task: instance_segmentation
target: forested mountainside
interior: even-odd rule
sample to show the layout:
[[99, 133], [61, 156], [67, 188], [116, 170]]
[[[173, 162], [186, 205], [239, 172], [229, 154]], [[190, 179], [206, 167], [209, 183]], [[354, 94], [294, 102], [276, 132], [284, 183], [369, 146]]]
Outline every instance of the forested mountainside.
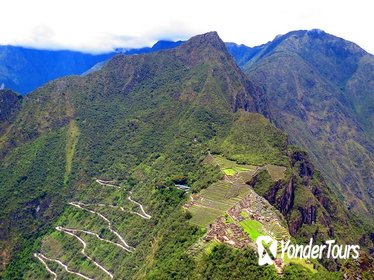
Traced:
[[242, 62], [243, 68], [251, 81], [263, 88], [266, 97], [268, 118], [278, 127], [285, 130], [289, 135], [290, 141], [304, 148], [310, 155], [314, 163], [322, 172], [327, 181], [345, 201], [348, 208], [372, 220], [373, 216], [374, 194], [373, 190], [374, 176], [374, 148], [373, 144], [374, 102], [374, 85], [373, 81], [374, 57], [353, 43], [331, 35], [319, 30], [310, 31], [295, 31], [278, 37], [272, 41], [256, 49], [256, 53], [249, 58], [246, 63]]
[[[176, 48], [148, 54], [131, 56], [116, 55], [99, 70], [83, 77], [73, 76], [52, 81], [23, 98], [13, 102], [11, 117], [5, 125], [0, 137], [0, 199], [1, 211], [0, 236], [2, 279], [80, 279], [243, 279], [266, 278], [274, 279], [313, 278], [338, 279], [346, 275], [370, 278], [373, 225], [365, 222], [346, 209], [312, 164], [307, 153], [297, 147], [289, 145], [287, 135], [272, 125], [260, 112], [272, 117], [264, 91], [254, 84], [243, 74], [216, 33], [212, 32], [194, 37]], [[254, 234], [265, 233], [306, 243], [312, 235], [318, 242], [333, 238], [342, 243], [360, 243], [362, 250], [360, 260], [300, 262], [285, 261], [284, 267], [258, 266]]]

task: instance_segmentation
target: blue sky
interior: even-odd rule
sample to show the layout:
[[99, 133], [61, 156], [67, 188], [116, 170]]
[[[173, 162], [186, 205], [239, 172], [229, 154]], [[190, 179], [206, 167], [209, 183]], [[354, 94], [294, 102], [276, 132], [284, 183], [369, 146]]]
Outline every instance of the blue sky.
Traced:
[[71, 49], [92, 52], [109, 51], [116, 47], [135, 47], [148, 46], [160, 39], [168, 39], [172, 40], [187, 39], [194, 35], [214, 30], [218, 32], [222, 39], [227, 42], [243, 43], [249, 46], [259, 45], [273, 39], [276, 35], [286, 33], [292, 30], [317, 28], [355, 42], [368, 51], [374, 54], [374, 38], [372, 28], [374, 24], [374, 1], [368, 0], [322, 0], [309, 1], [299, 0], [242, 0], [223, 1], [199, 0], [181, 1], [175, 0], [149, 1], [143, 0], [131, 1], [107, 0], [103, 1], [75, 0], [2, 0], [0, 4], [0, 44], [10, 44], [52, 49]]

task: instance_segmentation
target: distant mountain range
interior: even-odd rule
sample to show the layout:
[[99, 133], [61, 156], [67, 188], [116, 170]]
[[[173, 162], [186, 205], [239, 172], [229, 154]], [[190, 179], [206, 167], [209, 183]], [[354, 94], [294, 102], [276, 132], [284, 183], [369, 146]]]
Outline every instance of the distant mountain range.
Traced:
[[62, 51], [40, 50], [14, 46], [0, 46], [0, 87], [10, 89], [21, 94], [27, 94], [51, 80], [61, 77], [71, 75], [80, 75], [88, 71], [97, 64], [101, 65], [110, 58], [119, 53], [130, 55], [147, 53], [175, 47], [183, 42], [159, 41], [154, 46], [136, 49], [118, 49], [109, 53], [97, 55], [66, 50]]
[[49, 81], [64, 76], [81, 74], [99, 62], [110, 58], [113, 54], [94, 55], [71, 51], [58, 51], [40, 50], [11, 46], [0, 46], [0, 84], [6, 88], [11, 89], [21, 94], [25, 94], [30, 92]]

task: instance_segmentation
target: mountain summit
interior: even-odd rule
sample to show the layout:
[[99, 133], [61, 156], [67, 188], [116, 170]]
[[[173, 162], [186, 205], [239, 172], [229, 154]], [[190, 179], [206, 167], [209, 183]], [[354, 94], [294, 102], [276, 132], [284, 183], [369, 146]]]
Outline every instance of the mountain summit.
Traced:
[[262, 47], [243, 67], [250, 80], [264, 88], [269, 105], [268, 112], [271, 119], [277, 126], [288, 132], [291, 141], [304, 147], [312, 156], [314, 161], [320, 168], [331, 184], [337, 188], [337, 192], [345, 196], [347, 207], [354, 209], [358, 213], [373, 216], [374, 194], [374, 136], [373, 91], [374, 56], [369, 54], [353, 43], [326, 33], [320, 30], [303, 30], [291, 32], [278, 37]]
[[201, 47], [205, 47], [210, 46], [215, 48], [220, 51], [225, 52], [226, 48], [224, 43], [219, 36], [217, 32], [213, 31], [201, 35], [197, 35], [188, 40], [186, 45], [185, 43], [181, 49], [188, 48], [193, 48], [198, 49]]
[[[15, 246], [33, 246], [26, 240], [32, 240], [43, 227], [55, 221], [66, 206], [70, 193], [78, 194], [83, 186], [89, 186], [94, 178], [113, 177], [135, 181], [136, 167], [143, 162], [148, 164], [158, 158], [155, 169], [166, 169], [153, 176], [154, 182], [149, 181], [144, 201], [154, 188], [176, 176], [189, 176], [192, 184], [206, 172], [200, 168], [199, 159], [206, 151], [208, 141], [214, 146], [229, 132], [234, 119], [233, 112], [242, 109], [254, 112], [256, 108], [253, 98], [259, 94], [236, 65], [216, 33], [209, 33], [201, 36], [196, 36], [177, 48], [144, 55], [116, 55], [100, 70], [83, 77], [73, 76], [52, 81], [28, 95], [22, 101], [22, 106], [13, 112], [9, 122], [3, 124], [0, 145], [0, 180], [2, 184], [0, 195], [2, 207], [0, 229], [1, 237], [2, 267], [8, 262]], [[165, 198], [153, 198], [156, 205]]]

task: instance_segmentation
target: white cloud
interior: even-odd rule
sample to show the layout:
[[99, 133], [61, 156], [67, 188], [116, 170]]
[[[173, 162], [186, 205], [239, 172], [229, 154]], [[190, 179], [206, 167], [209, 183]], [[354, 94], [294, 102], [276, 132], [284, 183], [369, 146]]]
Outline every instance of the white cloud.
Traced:
[[374, 37], [371, 29], [374, 24], [374, 18], [371, 14], [374, 9], [373, 1], [361, 0], [352, 1], [318, 0], [313, 1], [291, 0], [266, 0], [256, 1], [244, 0], [220, 1], [205, 0], [175, 1], [169, 0], [153, 1], [139, 0], [135, 1], [113, 0], [99, 1], [77, 0], [3, 0], [1, 4], [0, 29], [0, 44], [12, 44], [46, 48], [65, 48], [92, 51], [101, 51], [110, 50], [114, 47], [138, 47], [152, 44], [159, 39], [186, 39], [192, 35], [214, 30], [218, 31], [223, 40], [246, 44], [250, 46], [261, 44], [273, 39], [277, 34], [283, 34], [291, 30], [319, 28], [333, 34], [355, 42], [374, 54]]

